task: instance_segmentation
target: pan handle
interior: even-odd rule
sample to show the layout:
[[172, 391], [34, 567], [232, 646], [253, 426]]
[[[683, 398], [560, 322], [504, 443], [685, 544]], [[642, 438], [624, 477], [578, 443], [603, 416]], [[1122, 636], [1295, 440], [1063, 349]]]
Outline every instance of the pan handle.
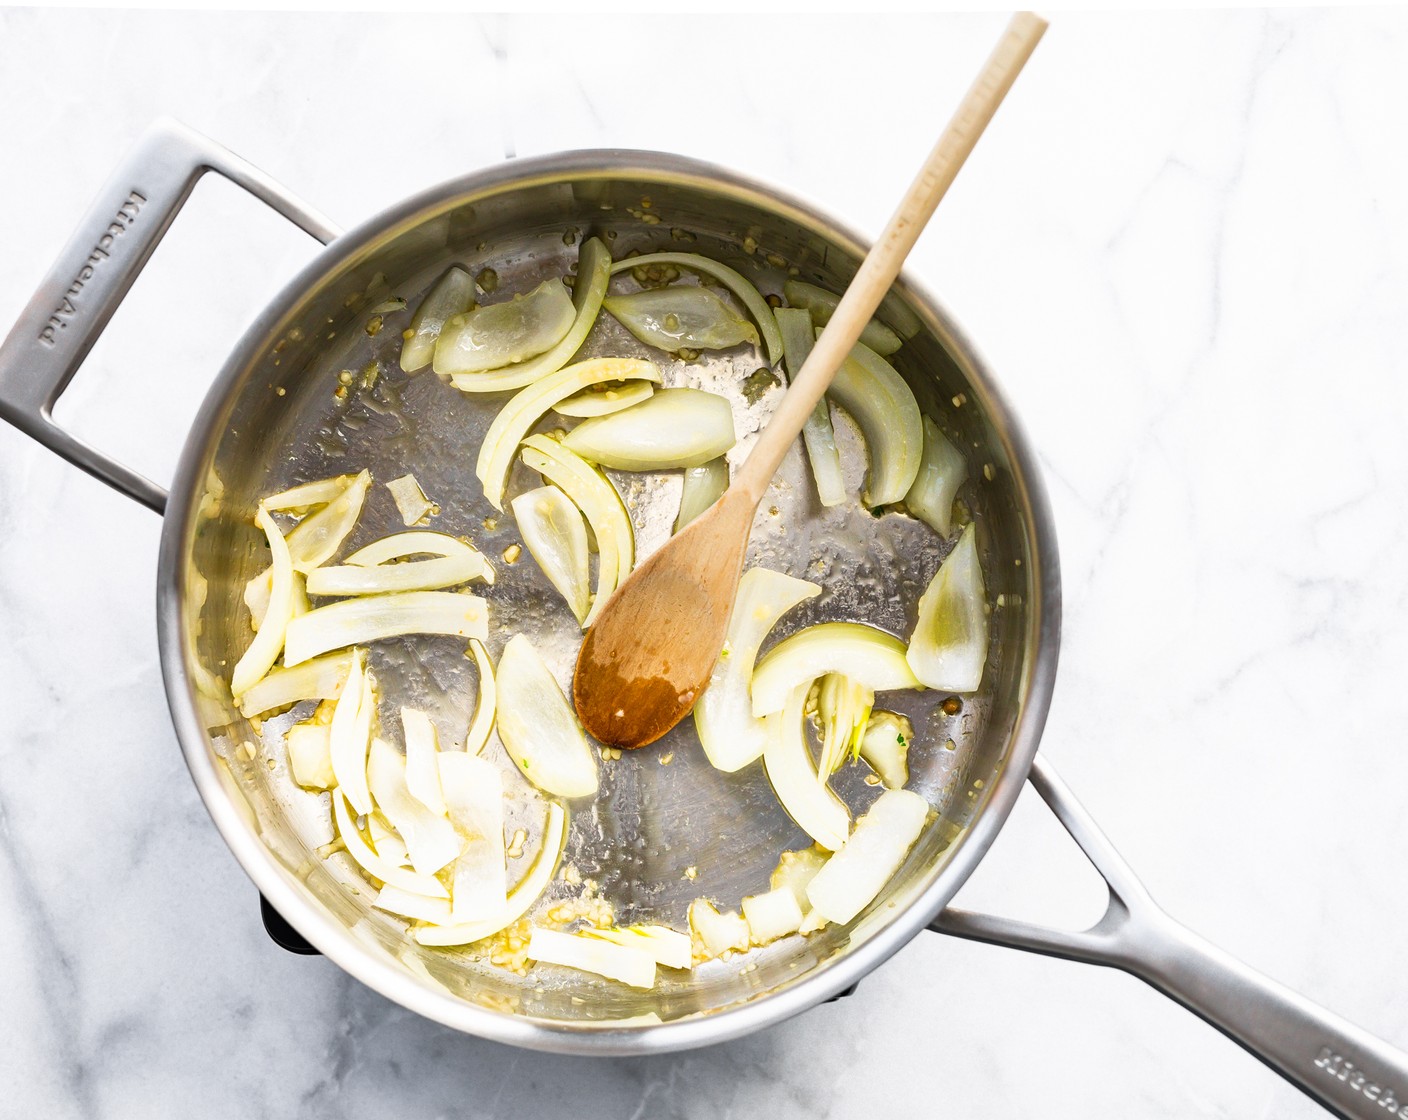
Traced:
[[944, 910], [930, 927], [938, 932], [1084, 962], [1116, 967], [1133, 974], [1203, 1018], [1336, 1115], [1351, 1120], [1408, 1120], [1408, 1055], [1247, 966], [1175, 921], [1159, 907], [1050, 765], [1038, 757], [1029, 776], [1035, 788], [1105, 880], [1110, 898], [1103, 918], [1086, 931], [1072, 932], [954, 909]]
[[201, 177], [212, 170], [240, 186], [322, 242], [327, 243], [341, 232], [328, 220], [243, 159], [204, 136], [170, 119], [159, 119], [147, 131], [108, 180], [0, 348], [0, 416], [75, 465], [159, 513], [164, 511], [167, 493], [156, 484], [57, 426], [51, 411]]

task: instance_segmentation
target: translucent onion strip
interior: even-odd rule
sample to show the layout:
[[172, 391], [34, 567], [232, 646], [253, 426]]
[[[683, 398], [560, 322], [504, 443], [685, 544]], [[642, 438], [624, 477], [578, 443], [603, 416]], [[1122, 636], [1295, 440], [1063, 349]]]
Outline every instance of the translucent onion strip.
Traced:
[[437, 758], [439, 751], [438, 733], [434, 723], [426, 713], [413, 708], [401, 707], [401, 715], [405, 747], [405, 778], [408, 792], [427, 809], [438, 815], [444, 815], [447, 810], [441, 786]]
[[487, 606], [483, 599], [464, 592], [424, 591], [371, 596], [344, 600], [312, 610], [290, 622], [285, 648], [285, 664], [294, 665], [330, 650], [408, 634], [427, 634], [456, 636], [484, 641], [487, 637]]
[[807, 893], [814, 910], [829, 921], [842, 924], [849, 922], [880, 893], [897, 871], [924, 828], [929, 812], [929, 804], [918, 794], [905, 790], [893, 790], [885, 792], [856, 823], [855, 829], [844, 847], [822, 867], [808, 885]]
[[517, 294], [502, 302], [479, 307], [455, 316], [446, 322], [435, 347], [434, 366], [437, 374], [472, 375], [517, 365], [551, 350], [568, 334], [576, 318], [576, 308], [561, 280], [555, 277], [544, 281], [530, 292]]
[[864, 433], [870, 462], [865, 501], [869, 506], [882, 506], [901, 501], [910, 490], [920, 469], [923, 450], [923, 432], [920, 412], [913, 391], [893, 367], [875, 352], [858, 342], [838, 371], [828, 391], [828, 396], [848, 412]]
[[368, 567], [419, 555], [449, 557], [475, 555], [483, 566], [482, 579], [491, 584], [495, 581], [493, 568], [477, 549], [463, 540], [444, 533], [427, 530], [411, 530], [381, 538], [354, 552], [345, 559], [344, 564]]
[[[811, 284], [790, 278], [784, 284], [783, 293], [788, 303], [794, 308], [803, 308], [807, 310], [816, 324], [822, 326], [828, 324], [839, 303], [840, 296]], [[865, 325], [859, 340], [878, 354], [884, 356], [892, 354], [903, 345], [903, 339], [897, 334], [878, 320], [872, 319]]]
[[728, 488], [730, 476], [727, 460], [721, 456], [698, 466], [689, 467], [684, 470], [680, 504], [673, 530], [678, 532], [714, 504]]
[[544, 574], [563, 597], [579, 623], [585, 619], [591, 599], [587, 533], [581, 512], [562, 490], [552, 485], [545, 485], [512, 499], [511, 506], [525, 545]]
[[504, 837], [504, 799], [502, 779], [497, 766], [485, 759], [462, 752], [446, 752], [439, 756], [440, 775], [450, 819], [461, 840], [461, 848], [452, 870], [452, 914], [449, 920], [455, 923], [489, 920], [501, 915], [507, 904], [507, 886]]
[[632, 380], [617, 385], [608, 383], [584, 390], [558, 403], [553, 409], [561, 415], [572, 418], [586, 418], [610, 414], [640, 403], [650, 397], [654, 391], [654, 385], [648, 381]]
[[354, 650], [348, 678], [334, 709], [330, 730], [329, 750], [332, 769], [343, 794], [348, 798], [359, 815], [371, 813], [373, 806], [366, 773], [376, 699], [366, 669], [366, 651]]
[[782, 360], [783, 352], [782, 340], [772, 310], [756, 287], [739, 272], [705, 256], [689, 253], [662, 252], [628, 258], [613, 265], [611, 271], [612, 275], [631, 269], [659, 264], [686, 268], [710, 277], [723, 285], [742, 302], [759, 329], [767, 352], [769, 364], [775, 365]]
[[942, 536], [947, 536], [951, 527], [954, 498], [968, 476], [967, 463], [962, 454], [943, 434], [932, 419], [926, 415], [922, 419], [924, 445], [920, 468], [913, 485], [904, 498], [904, 504], [910, 513], [929, 525]]
[[495, 724], [497, 711], [496, 685], [494, 668], [484, 644], [476, 639], [471, 639], [466, 652], [474, 657], [479, 676], [479, 687], [475, 713], [466, 735], [465, 752], [474, 755], [480, 754], [487, 743]]
[[639, 988], [652, 989], [655, 983], [656, 963], [654, 956], [646, 950], [614, 944], [606, 941], [534, 927], [526, 953], [528, 959], [543, 963], [555, 964], [593, 973]]
[[563, 446], [584, 458], [605, 467], [635, 471], [645, 471], [698, 466], [722, 455], [736, 444], [732, 408], [728, 400], [720, 395], [690, 388], [673, 388], [656, 391], [647, 401], [622, 411], [585, 420], [563, 438]]
[[410, 323], [411, 337], [403, 342], [400, 357], [400, 368], [407, 373], [416, 373], [430, 364], [435, 353], [436, 345], [446, 322], [455, 316], [465, 313], [473, 305], [475, 292], [474, 281], [468, 272], [458, 267], [450, 267], [436, 282], [421, 302]]
[[449, 920], [452, 905], [446, 900], [413, 893], [388, 885], [382, 888], [372, 905], [376, 908], [410, 919], [441, 924]]
[[821, 678], [818, 696], [818, 711], [822, 734], [822, 743], [818, 764], [819, 780], [826, 781], [840, 767], [848, 753], [855, 755], [858, 751], [874, 701], [874, 691], [863, 684], [853, 681], [841, 674], [830, 673]]
[[338, 832], [349, 855], [365, 871], [375, 879], [409, 893], [435, 898], [449, 899], [449, 892], [432, 876], [424, 875], [395, 865], [377, 855], [357, 828], [347, 800], [342, 790], [334, 790], [332, 795], [334, 816]]
[[[826, 508], [844, 503], [847, 497], [828, 404], [824, 397], [817, 404], [803, 428], [804, 443], [821, 504]], [[786, 367], [790, 377], [795, 378], [813, 349], [815, 339], [812, 315], [807, 311], [794, 308], [783, 308], [776, 311], [776, 318], [784, 343]]]
[[649, 288], [627, 295], [608, 297], [604, 302], [604, 308], [642, 342], [671, 353], [683, 350], [723, 350], [745, 343], [757, 346], [760, 340], [754, 325], [738, 315], [730, 305], [709, 289], [690, 284], [660, 288]]
[[873, 691], [923, 688], [906, 659], [906, 646], [901, 640], [868, 625], [846, 622], [828, 622], [809, 627], [791, 636], [772, 649], [754, 671], [751, 688], [754, 715], [761, 717], [781, 710], [793, 691], [828, 673], [840, 673]]
[[330, 743], [330, 728], [324, 724], [304, 722], [290, 726], [284, 738], [292, 776], [298, 785], [306, 789], [325, 790], [332, 788], [337, 782], [331, 766]]
[[295, 569], [305, 573], [325, 562], [333, 556], [356, 524], [372, 479], [369, 471], [364, 470], [353, 479], [343, 492], [321, 509], [303, 519], [288, 535], [288, 545]]
[[801, 906], [792, 890], [784, 886], [759, 895], [747, 896], [742, 899], [741, 908], [750, 930], [750, 942], [755, 945], [763, 945], [797, 931], [801, 924], [804, 916]]
[[349, 652], [341, 652], [313, 659], [291, 668], [275, 668], [239, 697], [239, 706], [242, 714], [248, 717], [261, 714], [266, 711], [284, 707], [305, 699], [334, 699], [340, 695], [352, 665], [353, 655]]
[[444, 815], [433, 812], [411, 795], [407, 784], [406, 761], [396, 749], [382, 739], [373, 739], [367, 765], [368, 784], [377, 805], [404, 841], [414, 870], [424, 875], [434, 875], [454, 860], [460, 850], [460, 842], [451, 823]]
[[273, 577], [270, 598], [258, 632], [234, 668], [231, 679], [231, 691], [236, 700], [269, 672], [284, 647], [287, 627], [293, 614], [293, 567], [289, 547], [268, 511], [261, 506], [256, 515], [256, 523], [265, 533], [271, 552]]
[[659, 965], [677, 969], [690, 969], [692, 965], [692, 945], [689, 937], [665, 926], [652, 924], [639, 924], [624, 928], [586, 928], [581, 931], [582, 935], [641, 950], [650, 953]]
[[476, 474], [483, 485], [486, 498], [496, 509], [503, 509], [503, 495], [514, 456], [519, 446], [540, 418], [558, 402], [592, 384], [631, 378], [659, 382], [661, 373], [652, 363], [634, 359], [601, 358], [585, 361], [562, 369], [525, 388], [510, 400], [495, 418], [485, 435], [476, 466]]
[[[555, 372], [567, 364], [581, 347], [594, 325], [608, 288], [611, 266], [610, 252], [599, 238], [592, 237], [585, 242], [580, 253], [573, 295], [575, 318], [565, 336], [548, 352], [517, 365], [481, 373], [468, 373], [451, 376], [453, 387], [466, 392], [493, 392], [519, 389]], [[451, 373], [440, 367], [437, 354], [436, 373]]]
[[316, 596], [353, 596], [410, 591], [426, 591], [459, 585], [484, 576], [489, 567], [482, 554], [469, 545], [445, 534], [426, 532], [407, 532], [386, 539], [393, 555], [434, 554], [434, 559], [393, 563], [367, 557], [383, 556], [389, 549], [383, 541], [374, 553], [370, 546], [355, 553], [342, 565], [316, 568], [307, 575], [307, 592]]
[[981, 682], [988, 651], [988, 628], [983, 577], [977, 551], [974, 525], [970, 523], [964, 530], [956, 546], [942, 564], [919, 601], [918, 616], [908, 655], [909, 664], [917, 678], [930, 687], [947, 691], [964, 693], [976, 691]]
[[497, 671], [498, 709], [497, 725], [500, 739], [513, 762], [530, 782], [546, 793], [570, 799], [594, 795], [599, 787], [596, 761], [574, 711], [548, 667], [525, 635], [519, 634], [510, 639], [501, 655]]
[[826, 785], [820, 782], [805, 740], [804, 707], [808, 686], [803, 685], [791, 691], [782, 710], [766, 717], [767, 743], [763, 758], [766, 774], [781, 804], [798, 826], [823, 848], [833, 852], [839, 851], [845, 844], [850, 822], [848, 809]]
[[343, 493], [357, 476], [348, 474], [304, 483], [264, 499], [263, 506], [272, 512], [293, 511], [304, 511], [316, 506], [327, 504]]

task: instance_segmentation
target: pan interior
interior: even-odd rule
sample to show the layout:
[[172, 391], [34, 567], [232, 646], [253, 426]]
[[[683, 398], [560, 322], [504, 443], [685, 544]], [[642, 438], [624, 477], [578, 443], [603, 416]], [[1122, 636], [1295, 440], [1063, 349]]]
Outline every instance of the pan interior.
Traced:
[[[667, 1021], [735, 1006], [802, 981], [865, 942], [905, 910], [944, 871], [1003, 768], [1030, 676], [1036, 628], [1030, 512], [1020, 473], [973, 358], [931, 304], [898, 285], [879, 316], [909, 338], [893, 360], [928, 413], [967, 456], [970, 478], [959, 497], [975, 519], [991, 611], [991, 651], [981, 691], [948, 715], [941, 692], [880, 694], [875, 705], [907, 713], [918, 734], [909, 756], [911, 783], [939, 812], [884, 896], [854, 923], [678, 973], [661, 968], [656, 990], [643, 992], [567, 969], [522, 966], [522, 958], [501, 946], [497, 964], [473, 950], [426, 949], [409, 940], [404, 923], [369, 906], [374, 893], [344, 854], [318, 852], [333, 836], [327, 795], [301, 791], [291, 780], [281, 735], [312, 703], [254, 726], [237, 714], [223, 681], [252, 636], [242, 588], [267, 563], [267, 549], [252, 520], [258, 498], [299, 482], [368, 468], [376, 481], [345, 552], [404, 527], [384, 483], [411, 472], [440, 510], [430, 527], [475, 541], [499, 570], [490, 599], [490, 651], [495, 660], [510, 635], [526, 632], [567, 686], [581, 632], [527, 553], [510, 565], [503, 555], [519, 538], [511, 515], [490, 508], [473, 471], [481, 437], [508, 395], [464, 396], [429, 372], [407, 378], [396, 361], [410, 311], [376, 311], [388, 298], [404, 297], [411, 308], [448, 264], [495, 272], [499, 293], [522, 291], [574, 267], [582, 239], [602, 235], [618, 260], [634, 251], [681, 250], [702, 253], [740, 269], [766, 294], [780, 293], [789, 273], [840, 292], [858, 266], [858, 246], [808, 213], [703, 173], [629, 166], [522, 176], [412, 210], [341, 256], [241, 353], [248, 356], [228, 377], [186, 523], [181, 620], [185, 662], [217, 773], [268, 851], [306, 898], [365, 947], [430, 986], [477, 1006], [573, 1028], [652, 1013]], [[600, 797], [572, 807], [565, 864], [542, 907], [574, 905], [593, 885], [621, 922], [659, 921], [684, 931], [689, 902], [700, 895], [735, 910], [743, 896], [763, 891], [781, 852], [810, 845], [777, 802], [759, 764], [725, 775], [707, 764], [688, 719], [657, 745], [602, 764]], [[907, 637], [922, 590], [951, 546], [920, 522], [893, 512], [876, 517], [856, 503], [822, 510], [798, 443], [760, 509], [747, 561], [817, 581], [825, 592], [784, 617], [769, 642], [817, 621], [862, 620]], [[478, 680], [459, 640], [417, 637], [378, 643], [372, 650], [383, 736], [399, 743], [399, 706], [429, 710], [447, 744], [464, 735], [476, 700]], [[783, 392], [774, 387], [750, 404], [743, 384], [764, 362], [744, 349], [682, 362], [648, 351], [603, 312], [586, 353], [653, 356], [668, 383], [724, 393], [734, 404], [739, 462]], [[641, 558], [667, 538], [680, 494], [679, 471], [651, 475], [611, 474], [633, 514]], [[499, 763], [514, 801], [508, 830], [525, 829], [522, 855], [509, 864], [510, 883], [522, 874], [539, 847], [544, 805], [493, 739], [486, 753]], [[835, 787], [857, 815], [879, 794], [859, 764], [840, 771]], [[859, 492], [865, 448], [848, 420], [837, 427], [851, 490]], [[538, 485], [538, 477], [517, 464], [508, 494]]]

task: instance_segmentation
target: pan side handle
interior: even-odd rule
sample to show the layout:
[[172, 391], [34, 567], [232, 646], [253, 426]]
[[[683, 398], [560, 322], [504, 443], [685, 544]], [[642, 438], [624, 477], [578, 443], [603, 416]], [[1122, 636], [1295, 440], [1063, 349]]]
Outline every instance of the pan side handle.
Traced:
[[1121, 969], [1133, 974], [1203, 1018], [1336, 1115], [1351, 1120], [1408, 1120], [1408, 1055], [1247, 966], [1175, 921], [1159, 908], [1128, 866], [1049, 764], [1038, 757], [1029, 776], [1035, 788], [1106, 882], [1110, 899], [1101, 920], [1085, 931], [1067, 931], [949, 908], [929, 928], [946, 934]]
[[167, 495], [161, 487], [58, 426], [52, 416], [53, 408], [200, 179], [207, 171], [221, 174], [324, 243], [339, 235], [338, 227], [243, 159], [198, 133], [174, 121], [162, 118], [151, 126], [110, 177], [0, 347], [0, 416], [67, 460], [160, 514], [164, 509]]

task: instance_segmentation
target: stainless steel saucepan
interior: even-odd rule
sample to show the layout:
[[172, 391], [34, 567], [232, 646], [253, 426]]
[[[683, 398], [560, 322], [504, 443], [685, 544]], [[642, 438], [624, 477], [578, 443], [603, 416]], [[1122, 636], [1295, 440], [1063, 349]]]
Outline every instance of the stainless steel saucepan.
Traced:
[[[394, 362], [405, 312], [370, 313], [393, 294], [414, 301], [449, 262], [493, 270], [512, 291], [569, 268], [585, 235], [608, 237], [616, 256], [659, 247], [689, 248], [740, 266], [766, 291], [777, 291], [789, 272], [840, 291], [864, 254], [862, 240], [802, 201], [734, 173], [677, 156], [625, 151], [579, 152], [506, 164], [426, 191], [344, 233], [238, 157], [175, 123], [158, 123], [111, 178], [0, 350], [0, 415], [64, 457], [165, 517], [157, 578], [159, 647], [172, 718], [193, 778], [221, 834], [264, 896], [310, 943], [359, 980], [408, 1008], [458, 1030], [522, 1047], [579, 1054], [645, 1054], [701, 1046], [759, 1030], [844, 991], [925, 928], [1127, 970], [1192, 1009], [1340, 1116], [1408, 1119], [1408, 1056], [1236, 962], [1163, 914], [1037, 751], [1054, 684], [1061, 624], [1055, 533], [1034, 457], [994, 379], [946, 312], [907, 276], [894, 288], [880, 314], [909, 337], [895, 359], [925, 409], [968, 453], [971, 479], [962, 494], [977, 523], [992, 613], [992, 647], [981, 693], [955, 706], [927, 692], [886, 699], [915, 720], [910, 782], [939, 812], [886, 893], [851, 925], [790, 939], [639, 992], [571, 971], [537, 967], [526, 975], [454, 952], [409, 943], [402, 924], [368, 906], [368, 891], [349, 866], [316, 850], [331, 838], [325, 803], [292, 787], [279, 744], [288, 716], [254, 728], [232, 705], [224, 680], [250, 637], [241, 589], [266, 561], [252, 515], [258, 497], [297, 481], [367, 467], [379, 483], [411, 471], [442, 508], [437, 527], [473, 538], [493, 557], [514, 540], [511, 517], [495, 521], [471, 472], [472, 455], [501, 400], [464, 397], [429, 374], [406, 379]], [[200, 177], [212, 170], [241, 185], [327, 246], [250, 325], [210, 390], [190, 432], [170, 494], [57, 427], [50, 411]], [[690, 898], [707, 894], [730, 906], [763, 887], [780, 851], [808, 843], [779, 807], [758, 767], [725, 776], [704, 762], [686, 722], [657, 747], [604, 764], [600, 798], [573, 808], [569, 852], [576, 878], [594, 880], [622, 921], [655, 918], [680, 927]], [[817, 507], [800, 454], [784, 466], [756, 531], [750, 559], [819, 580], [828, 592], [784, 621], [783, 633], [826, 618], [861, 618], [906, 634], [917, 597], [947, 548], [909, 518]], [[1110, 886], [1105, 917], [1077, 934], [944, 908], [996, 837], [1025, 780], [1031, 781]], [[382, 642], [373, 653], [389, 701], [427, 706], [444, 728], [465, 724], [477, 682], [454, 641]], [[580, 633], [531, 564], [521, 563], [490, 591], [493, 653], [511, 633], [528, 631], [565, 679]], [[778, 393], [744, 401], [735, 361], [711, 358], [667, 368], [667, 376], [729, 394], [744, 450]], [[669, 533], [679, 480], [620, 477], [645, 551]], [[387, 494], [378, 486], [349, 545], [402, 527]], [[516, 802], [531, 859], [540, 807], [524, 785]], [[840, 791], [855, 805], [874, 795], [848, 767]], [[559, 878], [550, 890], [564, 899], [582, 888]], [[624, 334], [601, 347], [633, 345]]]

